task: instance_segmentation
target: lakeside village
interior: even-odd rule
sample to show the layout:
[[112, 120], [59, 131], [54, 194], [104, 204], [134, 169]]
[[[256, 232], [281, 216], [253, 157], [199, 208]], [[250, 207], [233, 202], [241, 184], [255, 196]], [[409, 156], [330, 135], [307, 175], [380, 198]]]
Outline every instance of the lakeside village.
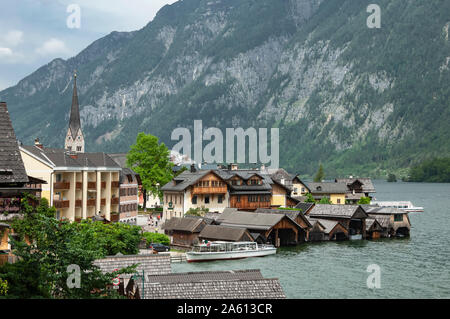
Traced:
[[[409, 236], [411, 227], [407, 209], [381, 206], [371, 202], [376, 191], [370, 178], [338, 178], [332, 181], [305, 183], [296, 174], [290, 174], [283, 169], [271, 169], [264, 166], [252, 169], [240, 169], [237, 164], [223, 165], [205, 165], [187, 164], [174, 166], [174, 179], [161, 187], [163, 198], [149, 196], [144, 199], [140, 175], [126, 167], [127, 154], [86, 153], [80, 118], [75, 75], [68, 129], [64, 149], [48, 148], [37, 139], [34, 145], [23, 145], [17, 142], [5, 101], [0, 103], [0, 265], [17, 262], [9, 238], [15, 234], [9, 222], [21, 216], [21, 198], [29, 192], [37, 199], [46, 198], [56, 211], [56, 219], [77, 222], [89, 219], [103, 223], [122, 223], [141, 226], [142, 230], [163, 233], [169, 237], [171, 252], [158, 252], [144, 243], [138, 255], [115, 255], [96, 260], [95, 264], [104, 272], [109, 272], [135, 264], [141, 277], [122, 275], [118, 287], [121, 294], [129, 298], [286, 298], [278, 279], [264, 278], [259, 270], [217, 271], [190, 273], [172, 273], [171, 262], [185, 261], [187, 253], [196, 245], [199, 253], [224, 252], [232, 259], [241, 257], [231, 254], [233, 249], [248, 251], [263, 246], [275, 254], [278, 247], [321, 241], [360, 240]], [[144, 214], [140, 207], [144, 204], [154, 214]]]

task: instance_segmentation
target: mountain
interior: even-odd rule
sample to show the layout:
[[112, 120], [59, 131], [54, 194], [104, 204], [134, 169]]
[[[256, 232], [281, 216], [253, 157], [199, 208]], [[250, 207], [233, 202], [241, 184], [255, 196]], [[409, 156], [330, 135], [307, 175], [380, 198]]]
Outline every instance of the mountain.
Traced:
[[56, 59], [22, 80], [15, 86], [0, 92], [0, 100], [7, 102], [18, 138], [29, 144], [38, 136], [46, 145], [62, 147], [67, 128], [71, 97], [72, 70], [78, 70], [78, 86], [82, 123], [88, 151], [124, 152], [134, 142], [138, 132], [143, 131], [156, 135], [170, 147], [177, 143], [170, 140], [171, 131], [177, 127], [193, 127], [194, 120], [203, 120], [203, 127], [280, 127], [280, 160], [282, 166], [293, 172], [312, 175], [322, 161], [328, 176], [345, 174], [383, 176], [389, 171], [400, 172], [423, 159], [450, 154], [450, 53], [449, 30], [450, 0], [377, 0], [381, 9], [381, 28], [368, 29], [366, 21], [369, 15], [366, 8], [372, 1], [356, 0], [183, 0], [162, 8], [149, 24], [140, 30], [129, 33], [114, 32], [90, 45], [78, 55], [68, 60]]

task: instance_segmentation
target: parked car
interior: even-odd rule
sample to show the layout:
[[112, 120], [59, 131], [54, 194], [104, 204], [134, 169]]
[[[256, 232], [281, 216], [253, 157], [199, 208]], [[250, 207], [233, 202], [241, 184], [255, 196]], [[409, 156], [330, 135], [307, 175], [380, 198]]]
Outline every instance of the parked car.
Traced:
[[164, 245], [159, 243], [152, 243], [149, 245], [149, 249], [152, 249], [158, 252], [168, 252], [170, 249], [170, 247]]

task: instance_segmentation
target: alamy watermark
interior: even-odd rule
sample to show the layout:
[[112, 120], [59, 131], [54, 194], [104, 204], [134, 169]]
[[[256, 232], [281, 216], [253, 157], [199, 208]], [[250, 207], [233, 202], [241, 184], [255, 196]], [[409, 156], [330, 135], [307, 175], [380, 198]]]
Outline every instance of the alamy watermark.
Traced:
[[372, 264], [367, 267], [366, 271], [371, 274], [368, 277], [366, 282], [369, 289], [381, 289], [381, 267], [376, 264]]
[[371, 29], [376, 28], [381, 28], [381, 9], [379, 5], [375, 4], [370, 4], [367, 8], [367, 13], [370, 13], [370, 15], [367, 19], [367, 27]]
[[70, 4], [69, 6], [68, 4], [66, 11], [71, 14], [67, 17], [66, 24], [69, 29], [80, 29], [81, 27], [81, 7], [77, 4]]
[[[195, 120], [194, 123], [193, 141], [191, 132], [186, 128], [177, 128], [172, 131], [171, 137], [172, 141], [179, 141], [172, 150], [191, 158], [198, 163], [219, 164], [224, 162], [241, 164], [250, 163], [261, 163], [266, 165], [271, 168], [279, 168], [279, 128], [271, 128], [270, 133], [270, 156], [268, 153], [268, 128], [262, 128], [257, 129], [253, 128], [249, 128], [245, 130], [242, 128], [227, 128], [225, 133], [226, 141], [224, 145], [224, 133], [218, 128], [213, 127], [203, 130], [203, 124], [201, 120]], [[203, 141], [212, 141], [204, 147], [203, 146]], [[248, 161], [245, 159], [248, 152]], [[194, 155], [192, 158], [192, 147]], [[224, 158], [224, 148], [226, 153]], [[234, 155], [236, 150], [237, 156]], [[248, 138], [248, 146], [246, 142]]]
[[69, 275], [66, 281], [67, 287], [70, 289], [77, 288], [81, 288], [81, 273], [80, 266], [75, 264], [72, 264], [67, 267], [67, 272]]

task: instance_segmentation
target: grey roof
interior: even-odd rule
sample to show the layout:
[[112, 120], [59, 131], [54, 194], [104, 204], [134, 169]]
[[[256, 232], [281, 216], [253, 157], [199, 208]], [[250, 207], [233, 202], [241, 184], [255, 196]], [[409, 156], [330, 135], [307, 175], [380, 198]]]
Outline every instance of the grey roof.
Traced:
[[239, 227], [234, 227], [218, 225], [208, 225], [199, 233], [199, 238], [205, 238], [214, 240], [229, 241], [239, 241], [244, 235], [247, 231], [247, 229]]
[[381, 214], [386, 215], [403, 214], [407, 214], [407, 212], [397, 208], [391, 207], [381, 207], [377, 205], [360, 205], [367, 214]]
[[317, 183], [313, 182], [308, 184], [308, 188], [309, 188], [311, 193], [314, 194], [345, 194], [348, 192], [348, 188], [346, 184], [345, 183], [327, 182], [323, 182]]
[[165, 222], [162, 226], [162, 229], [167, 230], [183, 231], [190, 232], [200, 232], [206, 224], [206, 222], [201, 218], [185, 218], [173, 217]]
[[107, 154], [108, 156], [122, 168], [120, 175], [120, 182], [122, 182], [127, 175], [131, 175], [133, 180], [135, 183], [139, 183], [139, 177], [138, 179], [139, 174], [138, 174], [131, 169], [127, 167], [127, 153], [115, 153], [113, 154]]
[[0, 105], [0, 184], [21, 183], [27, 183], [28, 179], [19, 149], [15, 134], [7, 107], [6, 102], [1, 102]]
[[71, 132], [72, 137], [74, 138], [77, 136], [78, 132], [81, 128], [81, 123], [80, 118], [79, 107], [77, 91], [76, 80], [76, 74], [74, 77], [74, 84], [72, 102], [70, 115], [69, 124], [69, 128]]
[[[178, 283], [164, 282], [151, 284], [151, 283], [145, 285], [145, 290], [144, 295], [146, 299], [247, 299], [251, 298], [256, 299], [282, 299], [286, 298], [278, 279], [244, 279], [222, 280], [200, 281], [191, 281], [184, 279], [187, 281]], [[191, 275], [197, 278], [198, 275]], [[192, 276], [184, 274], [182, 276]]]
[[301, 203], [303, 202], [299, 203], [294, 207], [300, 209], [301, 209], [301, 210], [304, 214], [308, 212], [314, 205], [314, 203]]
[[369, 231], [371, 227], [375, 224], [377, 224], [381, 227], [382, 227], [379, 221], [377, 221], [377, 219], [373, 217], [370, 217], [366, 219], [366, 231]]
[[24, 146], [23, 144], [22, 148], [35, 156], [44, 162], [46, 162], [52, 166], [59, 167], [93, 167], [91, 168], [100, 167], [116, 168], [119, 170], [121, 169], [119, 165], [110, 157], [104, 153], [78, 153], [74, 154], [77, 158], [72, 158], [67, 151], [63, 149], [49, 148], [45, 147], [41, 149], [40, 147], [34, 146]]
[[259, 208], [257, 209], [256, 209], [255, 213], [259, 213], [276, 214], [283, 214], [290, 217], [294, 221], [300, 216], [308, 226], [313, 227], [305, 217], [301, 210], [291, 210], [277, 209], [263, 208]]
[[329, 234], [338, 224], [345, 228], [344, 226], [337, 221], [324, 219], [310, 218], [309, 220], [313, 223], [317, 222], [321, 224], [324, 228], [324, 232], [325, 234]]
[[356, 214], [363, 218], [367, 218], [368, 217], [362, 208], [358, 205], [339, 205], [319, 204], [315, 204], [315, 206], [309, 211], [308, 215], [313, 218], [329, 217], [336, 218], [341, 218], [350, 219]]
[[287, 218], [294, 224], [299, 228], [302, 228], [297, 223], [288, 216], [282, 214], [264, 213], [260, 213], [240, 211], [224, 211], [220, 217], [219, 216], [218, 222], [223, 226], [228, 226], [241, 227], [246, 228], [250, 230], [269, 230], [278, 223], [284, 218]]
[[102, 272], [108, 273], [113, 272], [117, 269], [125, 268], [131, 266], [135, 264], [139, 264], [136, 269], [138, 272], [142, 273], [143, 270], [145, 275], [160, 275], [172, 273], [171, 272], [170, 254], [156, 254], [154, 255], [133, 255], [113, 256], [109, 256], [103, 259], [96, 260], [94, 264], [100, 268]]
[[371, 179], [369, 178], [337, 178], [335, 181], [338, 183], [345, 183], [346, 185], [350, 185], [354, 183], [355, 181], [359, 180], [362, 184], [362, 188], [363, 192], [370, 193], [375, 193], [376, 191]]
[[152, 275], [146, 276], [146, 283], [180, 283], [199, 282], [214, 281], [237, 280], [255, 280], [264, 278], [261, 273], [259, 269], [249, 269], [251, 270], [223, 271], [212, 271], [198, 272], [178, 273], [174, 273], [163, 275]]
[[391, 225], [391, 219], [389, 215], [376, 215], [370, 214], [368, 215], [372, 218], [375, 218], [380, 225], [384, 228], [389, 228]]

